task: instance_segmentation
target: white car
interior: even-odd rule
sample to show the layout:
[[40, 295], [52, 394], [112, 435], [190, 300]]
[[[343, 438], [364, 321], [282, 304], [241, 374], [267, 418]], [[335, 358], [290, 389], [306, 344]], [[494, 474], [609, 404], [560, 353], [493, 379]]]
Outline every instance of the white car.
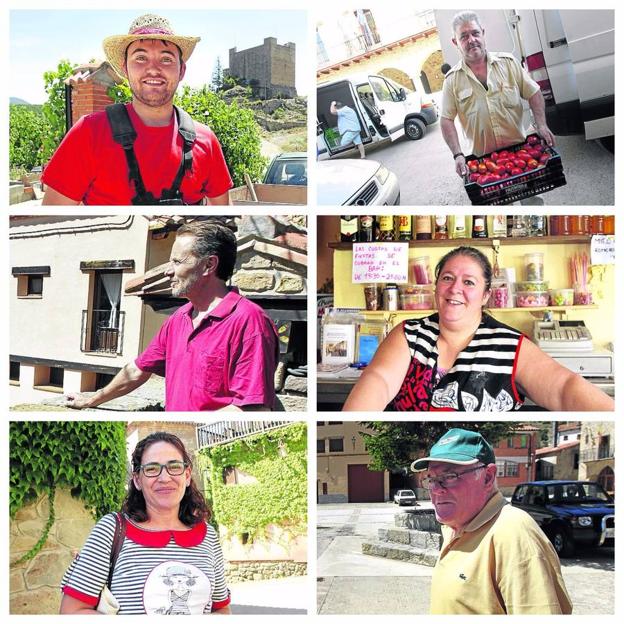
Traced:
[[416, 496], [413, 490], [398, 490], [394, 497], [394, 503], [400, 506], [404, 504], [409, 505], [414, 505], [416, 502]]
[[400, 192], [398, 180], [395, 174], [377, 161], [366, 159], [337, 159], [317, 162], [317, 200], [319, 205], [356, 205], [360, 206], [369, 205], [400, 205]]

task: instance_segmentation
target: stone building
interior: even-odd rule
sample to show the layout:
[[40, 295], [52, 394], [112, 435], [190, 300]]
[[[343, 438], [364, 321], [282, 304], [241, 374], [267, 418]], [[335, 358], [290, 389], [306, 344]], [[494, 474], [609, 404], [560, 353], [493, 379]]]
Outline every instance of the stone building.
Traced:
[[295, 85], [295, 67], [296, 47], [295, 43], [289, 42], [283, 45], [279, 45], [275, 37], [266, 37], [262, 45], [239, 51], [235, 48], [229, 49], [229, 67], [226, 71], [227, 75], [245, 80], [258, 98], [265, 99], [280, 97], [293, 98], [297, 96]]
[[604, 489], [610, 493], [615, 494], [615, 421], [586, 421], [582, 423], [579, 453], [580, 460], [578, 478], [581, 480], [598, 481]]

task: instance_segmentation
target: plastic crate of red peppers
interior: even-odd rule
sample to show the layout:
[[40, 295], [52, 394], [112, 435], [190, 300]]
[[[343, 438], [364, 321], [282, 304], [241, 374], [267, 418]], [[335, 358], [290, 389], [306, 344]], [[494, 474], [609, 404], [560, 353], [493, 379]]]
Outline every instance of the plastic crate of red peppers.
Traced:
[[507, 204], [546, 192], [566, 184], [560, 155], [535, 133], [527, 137], [525, 142], [481, 157], [470, 156], [466, 158], [468, 173], [465, 178], [465, 189], [473, 205], [500, 205]]

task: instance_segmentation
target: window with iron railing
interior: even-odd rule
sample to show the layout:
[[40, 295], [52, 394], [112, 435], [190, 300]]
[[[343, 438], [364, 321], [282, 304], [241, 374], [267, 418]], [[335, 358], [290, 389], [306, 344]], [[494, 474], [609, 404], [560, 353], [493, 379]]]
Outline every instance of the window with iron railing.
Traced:
[[82, 310], [81, 345], [81, 351], [86, 352], [94, 352], [121, 355], [123, 351], [123, 339], [125, 319], [125, 312], [116, 310], [101, 310]]

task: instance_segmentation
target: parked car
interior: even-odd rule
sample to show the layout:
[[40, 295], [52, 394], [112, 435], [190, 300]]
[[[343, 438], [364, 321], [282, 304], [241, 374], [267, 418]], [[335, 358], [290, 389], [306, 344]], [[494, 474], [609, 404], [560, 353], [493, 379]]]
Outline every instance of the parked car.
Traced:
[[416, 502], [416, 496], [413, 490], [398, 490], [394, 496], [394, 503], [400, 506], [405, 505], [414, 505]]
[[577, 544], [597, 546], [614, 545], [614, 499], [596, 482], [567, 480], [538, 481], [519, 484], [512, 495], [511, 504], [524, 510], [530, 514], [550, 539], [558, 554], [563, 557], [572, 557]]
[[266, 171], [263, 181], [266, 184], [277, 184], [307, 186], [307, 154], [304, 152], [293, 152], [289, 153], [280, 153], [272, 159]]
[[318, 161], [317, 166], [317, 204], [322, 205], [398, 205], [400, 201], [400, 190], [397, 176], [383, 165], [376, 161], [368, 159], [341, 159], [329, 161]]

